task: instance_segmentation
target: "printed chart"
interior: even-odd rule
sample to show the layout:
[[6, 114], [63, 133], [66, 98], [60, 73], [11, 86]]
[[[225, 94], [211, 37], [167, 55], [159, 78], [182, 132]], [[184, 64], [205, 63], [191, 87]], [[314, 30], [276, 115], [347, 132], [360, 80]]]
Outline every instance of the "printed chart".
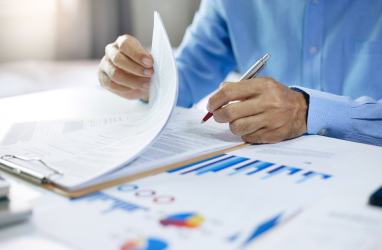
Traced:
[[168, 247], [167, 243], [159, 239], [152, 238], [136, 237], [138, 238], [128, 240], [121, 246], [120, 250], [164, 250]]
[[[176, 169], [112, 188], [80, 198], [71, 200], [64, 206], [47, 211], [41, 216], [34, 217], [37, 226], [46, 232], [83, 249], [155, 250], [190, 249], [237, 249], [255, 240], [263, 233], [281, 223], [303, 206], [349, 179], [336, 169], [290, 162], [285, 165], [277, 159], [267, 160], [251, 155], [251, 151], [239, 150], [231, 154], [224, 154]], [[71, 232], [62, 232], [63, 228], [72, 228]], [[94, 225], [90, 231], [88, 225]]]
[[[204, 174], [210, 172], [218, 172], [226, 169], [230, 169], [233, 171], [228, 173], [227, 172], [227, 176], [233, 176], [241, 173], [247, 175], [252, 175], [267, 170], [277, 164], [259, 160], [255, 160], [248, 158], [232, 155], [223, 154], [218, 156], [205, 160], [169, 171], [167, 173], [174, 173], [176, 172], [182, 175], [187, 174], [193, 173], [197, 175]], [[302, 183], [314, 177], [325, 179], [330, 178], [331, 175], [326, 174], [288, 166], [280, 166], [267, 172], [269, 174], [261, 178], [264, 179], [270, 178], [279, 174], [287, 172], [290, 175], [299, 174], [303, 177], [295, 182], [298, 183]], [[241, 163], [245, 163], [244, 165], [238, 166]]]

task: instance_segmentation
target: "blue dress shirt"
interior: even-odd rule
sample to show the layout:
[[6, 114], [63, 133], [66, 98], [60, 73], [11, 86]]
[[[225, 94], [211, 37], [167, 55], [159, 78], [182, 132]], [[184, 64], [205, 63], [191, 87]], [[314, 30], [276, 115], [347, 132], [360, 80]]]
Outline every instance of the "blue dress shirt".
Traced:
[[307, 134], [318, 134], [336, 138], [382, 146], [382, 1], [372, 0], [235, 0], [202, 0], [200, 8], [196, 14], [193, 23], [187, 30], [176, 57], [180, 82], [178, 105], [189, 107], [217, 88], [229, 72], [236, 69], [242, 73], [246, 72], [256, 61], [268, 53], [272, 56], [267, 65], [260, 75], [270, 76], [287, 86], [296, 86], [310, 95]]

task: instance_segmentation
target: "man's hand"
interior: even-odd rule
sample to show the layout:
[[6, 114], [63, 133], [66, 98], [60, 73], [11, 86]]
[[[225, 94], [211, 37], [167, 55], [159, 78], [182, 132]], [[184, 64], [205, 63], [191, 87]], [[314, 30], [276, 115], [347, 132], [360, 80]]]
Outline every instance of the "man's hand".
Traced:
[[[252, 143], [276, 143], [288, 139], [295, 138], [306, 132], [307, 128], [306, 118], [307, 108], [306, 102], [302, 93], [296, 92], [269, 77], [257, 77], [257, 78], [234, 83], [222, 83], [219, 90], [210, 97], [207, 107], [208, 111], [213, 112], [213, 116], [216, 122], [223, 123], [229, 122], [230, 130], [236, 135], [241, 136], [244, 141]], [[233, 103], [226, 106], [222, 107], [232, 101], [236, 101], [241, 99], [241, 102]]]
[[101, 61], [98, 71], [98, 76], [101, 86], [122, 97], [129, 99], [136, 99], [141, 98], [147, 101], [150, 83], [150, 78], [154, 73], [153, 65], [154, 63], [153, 59], [149, 53], [145, 50], [136, 38], [128, 35], [122, 35], [115, 42], [106, 46], [106, 54]]

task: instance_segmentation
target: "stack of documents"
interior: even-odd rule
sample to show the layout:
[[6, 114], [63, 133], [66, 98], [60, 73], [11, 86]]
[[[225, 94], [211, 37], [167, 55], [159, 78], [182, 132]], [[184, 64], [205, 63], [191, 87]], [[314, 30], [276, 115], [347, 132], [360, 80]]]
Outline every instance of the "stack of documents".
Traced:
[[[1, 167], [12, 171], [16, 169], [28, 178], [32, 174], [31, 179], [38, 181], [51, 183], [64, 189], [72, 191], [119, 178], [136, 174], [229, 147], [242, 143], [240, 137], [232, 135], [229, 131], [227, 125], [212, 123], [208, 126], [200, 126], [199, 122], [204, 113], [193, 110], [177, 109], [173, 112], [177, 100], [178, 90], [178, 74], [170, 43], [159, 15], [155, 12], [152, 52], [155, 73], [152, 78], [150, 90], [150, 99], [148, 109], [140, 115], [129, 116], [109, 117], [108, 124], [101, 118], [95, 118], [89, 123], [89, 119], [81, 121], [65, 121], [38, 123], [15, 124], [4, 138], [0, 150], [0, 156], [8, 155], [1, 162]], [[27, 161], [36, 158], [42, 161]]]
[[[253, 145], [142, 179], [116, 186], [99, 192], [58, 204], [42, 213], [36, 213], [33, 220], [35, 226], [46, 233], [82, 249], [130, 249], [123, 246], [132, 245], [137, 249], [189, 250], [200, 249], [211, 249], [228, 250], [239, 249], [255, 242], [264, 232], [290, 219], [311, 201], [346, 182], [348, 178], [343, 171], [320, 165], [324, 160], [328, 167], [349, 152], [333, 152], [331, 148], [316, 150], [314, 142], [310, 144], [303, 142], [304, 138], [283, 142], [276, 147], [269, 145]], [[156, 243], [163, 248], [152, 248]]]

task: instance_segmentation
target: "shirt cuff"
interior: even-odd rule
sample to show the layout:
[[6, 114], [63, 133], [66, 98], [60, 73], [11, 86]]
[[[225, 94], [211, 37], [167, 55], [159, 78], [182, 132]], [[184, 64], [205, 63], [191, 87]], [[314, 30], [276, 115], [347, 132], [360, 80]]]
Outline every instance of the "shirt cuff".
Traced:
[[349, 128], [351, 120], [350, 115], [351, 108], [351, 104], [348, 99], [345, 97], [310, 89], [301, 87], [294, 86], [290, 88], [302, 90], [310, 96], [307, 125], [307, 134], [316, 134], [323, 135], [340, 139], [344, 138]]

